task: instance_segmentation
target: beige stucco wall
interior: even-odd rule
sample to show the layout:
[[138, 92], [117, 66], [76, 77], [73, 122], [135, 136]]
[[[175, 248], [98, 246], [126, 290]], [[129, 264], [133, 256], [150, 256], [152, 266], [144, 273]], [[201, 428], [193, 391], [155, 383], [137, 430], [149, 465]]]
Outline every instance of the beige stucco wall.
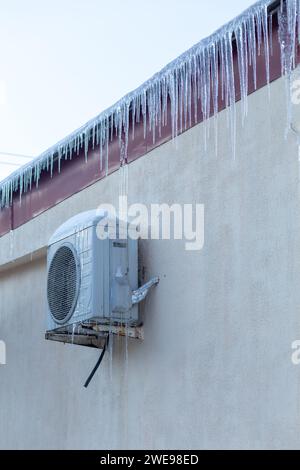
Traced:
[[249, 97], [249, 115], [242, 130], [238, 113], [237, 156], [233, 161], [224, 111], [219, 117], [219, 156], [215, 155], [213, 134], [205, 155], [201, 124], [178, 137], [176, 147], [171, 141], [131, 164], [129, 168], [129, 202], [205, 203], [205, 245], [201, 252], [186, 252], [183, 241], [144, 241], [140, 242], [141, 264], [146, 270], [146, 277], [159, 274], [161, 282], [145, 302], [145, 342], [130, 340], [128, 370], [125, 363], [125, 339], [115, 339], [111, 375], [109, 355], [87, 390], [82, 386], [98, 357], [97, 350], [44, 341], [46, 301], [45, 290], [46, 279], [45, 246], [53, 231], [68, 218], [81, 211], [93, 208], [104, 202], [117, 203], [120, 176], [116, 173], [68, 199], [0, 240], [0, 338], [7, 344], [7, 365], [0, 367], [0, 448], [277, 448], [300, 447], [299, 429], [300, 423], [300, 368], [291, 363], [291, 342], [300, 337], [300, 194], [296, 136], [291, 135], [284, 140], [285, 112], [284, 84], [282, 79], [272, 84], [270, 101], [266, 87]]

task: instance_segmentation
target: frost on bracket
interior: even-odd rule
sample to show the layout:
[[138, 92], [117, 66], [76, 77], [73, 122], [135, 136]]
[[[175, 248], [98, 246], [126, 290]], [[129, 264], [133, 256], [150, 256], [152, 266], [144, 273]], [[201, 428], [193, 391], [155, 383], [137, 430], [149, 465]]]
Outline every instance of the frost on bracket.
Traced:
[[[252, 66], [254, 85], [256, 89], [257, 79], [256, 61], [258, 55], [264, 55], [266, 79], [268, 83], [270, 78], [269, 60], [273, 45], [272, 40], [272, 17], [269, 12], [277, 2], [270, 0], [263, 0], [256, 3], [242, 14], [196, 45], [172, 62], [137, 89], [127, 95], [118, 102], [34, 160], [14, 173], [0, 184], [0, 207], [9, 206], [14, 193], [18, 191], [20, 195], [30, 190], [34, 183], [37, 187], [42, 172], [49, 172], [52, 176], [54, 162], [61, 171], [61, 161], [74, 158], [83, 150], [86, 161], [90, 149], [99, 148], [100, 167], [108, 173], [109, 143], [117, 135], [122, 155], [122, 163], [126, 162], [128, 142], [135, 137], [135, 124], [142, 122], [144, 127], [144, 138], [150, 131], [154, 142], [167, 122], [167, 116], [171, 117], [172, 135], [173, 139], [181, 132], [199, 121], [200, 114], [206, 120], [212, 115], [216, 116], [220, 108], [220, 103], [229, 110], [232, 148], [234, 154], [236, 125], [235, 100], [239, 91], [242, 102], [242, 119], [246, 118], [247, 110], [248, 80], [249, 66]], [[272, 15], [278, 14], [279, 30], [278, 39], [280, 43], [281, 53], [282, 73], [290, 75], [295, 65], [295, 55], [300, 33], [300, 0], [282, 0], [281, 5]], [[234, 54], [237, 54], [238, 74], [238, 81], [234, 72]]]

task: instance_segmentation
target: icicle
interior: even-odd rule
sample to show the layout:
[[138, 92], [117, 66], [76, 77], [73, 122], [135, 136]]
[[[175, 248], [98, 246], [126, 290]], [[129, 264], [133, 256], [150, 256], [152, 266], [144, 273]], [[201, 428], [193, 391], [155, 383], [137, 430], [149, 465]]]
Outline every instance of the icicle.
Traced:
[[128, 324], [126, 321], [125, 326], [125, 373], [126, 389], [128, 386], [128, 380], [129, 362], [129, 333]]
[[254, 16], [251, 16], [248, 21], [248, 43], [249, 57], [249, 61], [252, 66], [253, 72], [253, 76], [254, 88], [256, 91], [257, 87], [257, 67], [256, 69], [257, 61], [257, 53], [256, 38], [255, 25], [255, 21]]
[[84, 146], [85, 158], [86, 163], [88, 159], [89, 142], [89, 131], [87, 130], [84, 135]]
[[229, 114], [231, 134], [231, 141], [233, 157], [235, 160], [236, 130], [236, 117], [235, 94], [234, 69], [233, 64], [232, 38], [231, 30], [224, 39], [225, 63], [225, 74], [226, 106], [229, 110]]
[[114, 336], [112, 332], [112, 323], [110, 318], [109, 340], [109, 366], [110, 380], [112, 384], [113, 378], [113, 354], [114, 340]]
[[269, 43], [270, 55], [273, 56], [273, 13], [271, 13], [269, 17]]
[[127, 201], [128, 193], [128, 164], [125, 155], [125, 148], [122, 144], [121, 153], [119, 173], [119, 206], [120, 204], [119, 211], [120, 212], [119, 217], [123, 220], [127, 220], [128, 216], [127, 211], [127, 204], [124, 206], [125, 201]]
[[286, 78], [285, 82], [286, 88], [287, 118], [287, 123], [285, 131], [285, 138], [287, 136], [290, 126], [292, 116], [291, 101], [291, 76], [293, 68], [295, 64], [296, 40], [296, 36], [297, 14], [299, 16], [299, 3], [295, 0], [286, 0], [285, 2], [281, 1], [281, 6], [278, 14], [279, 28], [278, 36], [281, 50], [281, 63], [282, 73]]
[[267, 83], [269, 86], [270, 78], [270, 62], [269, 41], [268, 20], [268, 10], [266, 5], [262, 11], [261, 24], [262, 22], [263, 35], [264, 51], [265, 61], [266, 77]]
[[74, 344], [74, 340], [76, 325], [76, 324], [75, 322], [72, 326], [72, 332], [71, 343]]
[[10, 230], [10, 260], [13, 260], [14, 250], [14, 230]]
[[241, 97], [243, 109], [243, 123], [247, 113], [247, 107], [248, 85], [248, 66], [247, 49], [246, 38], [246, 34], [243, 23], [236, 31], [236, 36], [238, 56], [238, 62], [240, 82]]

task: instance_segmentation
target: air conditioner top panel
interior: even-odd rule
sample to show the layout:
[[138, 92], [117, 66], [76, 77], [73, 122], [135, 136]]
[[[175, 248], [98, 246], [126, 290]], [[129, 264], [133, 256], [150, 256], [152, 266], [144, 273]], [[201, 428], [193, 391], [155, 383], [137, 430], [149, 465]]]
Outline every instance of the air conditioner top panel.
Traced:
[[51, 237], [48, 244], [49, 246], [66, 238], [70, 236], [76, 232], [84, 230], [99, 223], [103, 219], [108, 217], [107, 213], [103, 211], [95, 210], [91, 210], [89, 211], [83, 212], [76, 215], [68, 220], [59, 227]]
[[48, 247], [71, 236], [78, 232], [82, 231], [89, 228], [89, 227], [96, 226], [100, 223], [102, 223], [106, 226], [110, 226], [115, 227], [116, 225], [119, 229], [124, 228], [127, 230], [131, 230], [135, 231], [136, 227], [125, 220], [117, 219], [116, 214], [112, 214], [104, 210], [92, 210], [80, 213], [69, 219], [58, 228], [52, 236], [48, 243]]

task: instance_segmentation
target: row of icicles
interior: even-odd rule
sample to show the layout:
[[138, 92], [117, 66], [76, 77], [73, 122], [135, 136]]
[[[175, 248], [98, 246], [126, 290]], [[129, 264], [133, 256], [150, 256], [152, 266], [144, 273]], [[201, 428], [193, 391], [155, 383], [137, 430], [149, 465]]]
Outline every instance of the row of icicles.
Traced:
[[282, 0], [279, 8], [272, 15], [268, 11], [274, 0], [263, 0], [256, 3], [241, 15], [220, 29], [211, 36], [198, 43], [133, 92], [127, 95], [116, 104], [56, 145], [29, 164], [18, 170], [0, 184], [0, 207], [11, 205], [14, 192], [19, 192], [20, 196], [31, 189], [33, 184], [38, 186], [41, 173], [45, 171], [50, 172], [52, 177], [55, 163], [60, 173], [62, 159], [71, 159], [83, 151], [87, 161], [90, 148], [99, 148], [100, 167], [107, 175], [109, 164], [109, 144], [115, 136], [119, 139], [121, 167], [127, 160], [127, 151], [129, 139], [135, 139], [135, 124], [143, 123], [145, 139], [148, 132], [152, 133], [154, 143], [170, 115], [173, 138], [186, 129], [198, 122], [200, 111], [205, 122], [211, 115], [218, 115], [220, 99], [229, 111], [232, 148], [235, 154], [236, 117], [235, 106], [237, 88], [234, 71], [233, 37], [236, 42], [240, 93], [242, 101], [242, 120], [247, 115], [248, 80], [249, 66], [252, 66], [254, 86], [257, 87], [257, 56], [263, 54], [265, 59], [265, 73], [268, 84], [270, 79], [270, 54], [272, 54], [272, 30], [273, 16], [277, 13], [279, 26], [278, 38], [281, 50], [282, 73], [289, 76], [295, 64], [296, 47], [299, 41], [300, 26], [300, 0]]

